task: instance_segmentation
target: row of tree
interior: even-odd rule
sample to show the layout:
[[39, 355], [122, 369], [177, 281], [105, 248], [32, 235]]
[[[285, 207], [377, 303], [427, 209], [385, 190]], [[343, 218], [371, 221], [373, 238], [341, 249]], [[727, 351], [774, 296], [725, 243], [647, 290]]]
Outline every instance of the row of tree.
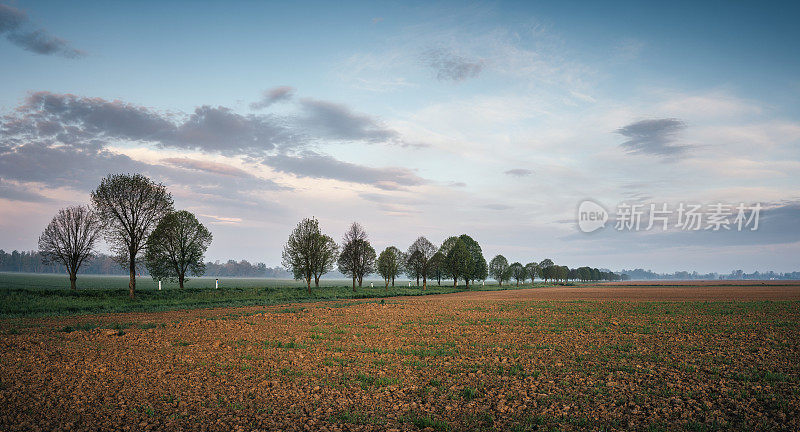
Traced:
[[213, 239], [211, 233], [189, 211], [175, 211], [172, 196], [163, 185], [139, 174], [130, 175], [119, 174], [107, 176], [91, 194], [91, 206], [74, 206], [59, 210], [39, 238], [39, 251], [46, 262], [53, 262], [64, 265], [69, 276], [71, 288], [76, 289], [77, 273], [82, 264], [93, 256], [96, 245], [102, 235], [116, 256], [119, 263], [127, 267], [129, 274], [129, 297], [135, 298], [136, 275], [139, 258], [143, 252], [146, 267], [153, 278], [175, 280], [183, 287], [187, 274], [202, 275], [205, 269], [202, 257]]
[[299, 280], [304, 280], [310, 293], [312, 280], [318, 288], [321, 276], [330, 271], [336, 266], [341, 273], [351, 277], [353, 290], [361, 286], [365, 276], [376, 273], [384, 279], [385, 287], [394, 286], [395, 279], [403, 274], [416, 280], [418, 287], [422, 279], [422, 287], [426, 290], [428, 279], [435, 280], [440, 284], [442, 279], [451, 279], [455, 287], [461, 279], [469, 290], [470, 283], [486, 279], [489, 275], [501, 285], [513, 279], [519, 284], [537, 278], [560, 281], [577, 280], [587, 281], [620, 280], [620, 275], [588, 267], [573, 269], [555, 264], [549, 259], [524, 265], [518, 262], [510, 264], [504, 256], [498, 255], [487, 265], [479, 243], [467, 234], [449, 237], [438, 247], [424, 237], [417, 238], [405, 252], [394, 246], [389, 246], [378, 255], [369, 241], [367, 234], [361, 225], [354, 222], [345, 233], [340, 246], [329, 236], [321, 232], [318, 219], [307, 218], [300, 221], [289, 237], [282, 254], [282, 264]]
[[489, 275], [501, 285], [513, 279], [516, 281], [517, 286], [529, 279], [533, 281], [537, 277], [546, 281], [550, 280], [566, 282], [571, 280], [590, 281], [614, 281], [621, 280], [621, 276], [612, 272], [608, 272], [586, 266], [572, 269], [566, 266], [558, 266], [550, 259], [544, 259], [540, 263], [532, 262], [524, 265], [519, 262], [509, 264], [507, 259], [502, 255], [497, 255], [489, 262]]

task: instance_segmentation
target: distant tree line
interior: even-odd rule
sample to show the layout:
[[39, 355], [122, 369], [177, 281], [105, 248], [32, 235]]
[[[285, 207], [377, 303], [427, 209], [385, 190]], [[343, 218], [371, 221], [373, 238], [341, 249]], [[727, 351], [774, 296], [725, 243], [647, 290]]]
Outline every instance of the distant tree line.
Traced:
[[[251, 263], [247, 260], [222, 262], [218, 260], [214, 262], [205, 262], [205, 276], [214, 277], [243, 277], [266, 278], [291, 278], [292, 274], [281, 267], [269, 267], [264, 263]], [[15, 250], [10, 253], [0, 249], [0, 272], [42, 273], [47, 274], [66, 274], [67, 270], [65, 265], [57, 263], [44, 263], [42, 254], [38, 251], [19, 251]], [[102, 253], [95, 253], [92, 258], [81, 265], [79, 273], [95, 275], [128, 275], [128, 269], [121, 267], [116, 257]], [[137, 274], [141, 276], [151, 276], [146, 266], [141, 266], [137, 270]]]
[[683, 271], [679, 271], [672, 273], [657, 273], [650, 270], [638, 269], [620, 271], [630, 280], [800, 280], [800, 271], [790, 272], [776, 272], [772, 271], [747, 273], [741, 270], [734, 270], [727, 274], [720, 274], [715, 272], [707, 273], [703, 273]]

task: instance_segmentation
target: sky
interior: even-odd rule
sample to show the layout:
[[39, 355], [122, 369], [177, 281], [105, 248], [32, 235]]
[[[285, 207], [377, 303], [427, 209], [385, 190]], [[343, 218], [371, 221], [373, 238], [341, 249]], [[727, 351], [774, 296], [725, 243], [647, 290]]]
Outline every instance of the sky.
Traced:
[[[393, 244], [404, 250], [421, 234], [438, 244], [451, 235], [467, 233], [480, 242], [487, 260], [497, 254], [522, 263], [550, 258], [560, 265], [727, 273], [734, 269], [788, 271], [800, 270], [800, 28], [796, 24], [800, 4], [789, 2], [324, 2], [61, 2], [0, 0], [0, 248], [34, 250], [41, 232], [59, 208], [89, 203], [89, 193], [110, 173], [142, 173], [167, 186], [178, 208], [193, 211], [215, 236], [205, 258], [212, 260], [245, 259], [279, 266], [282, 247], [298, 220], [316, 216], [324, 232], [339, 240], [352, 221], [363, 224], [377, 252]], [[757, 227], [710, 229], [705, 224], [714, 205], [759, 207]], [[669, 208], [667, 229], [626, 229], [617, 227], [627, 206]], [[580, 203], [589, 199], [608, 212], [608, 223], [594, 232], [584, 233], [577, 222]], [[699, 231], [680, 227], [679, 205], [698, 205], [706, 219]], [[645, 211], [643, 227], [653, 212]]]

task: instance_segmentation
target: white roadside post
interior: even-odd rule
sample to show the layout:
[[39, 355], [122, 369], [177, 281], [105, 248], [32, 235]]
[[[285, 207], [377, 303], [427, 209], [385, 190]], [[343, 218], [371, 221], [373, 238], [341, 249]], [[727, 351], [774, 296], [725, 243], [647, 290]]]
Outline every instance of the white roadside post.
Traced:
[[219, 287], [219, 279], [215, 279], [215, 289], [218, 289]]
[[374, 288], [374, 285], [371, 281], [370, 286], [372, 288]]
[[410, 287], [411, 287], [411, 283], [409, 280], [408, 285]]
[[159, 280], [158, 285], [158, 290], [160, 291], [162, 288], [162, 284], [161, 280]]

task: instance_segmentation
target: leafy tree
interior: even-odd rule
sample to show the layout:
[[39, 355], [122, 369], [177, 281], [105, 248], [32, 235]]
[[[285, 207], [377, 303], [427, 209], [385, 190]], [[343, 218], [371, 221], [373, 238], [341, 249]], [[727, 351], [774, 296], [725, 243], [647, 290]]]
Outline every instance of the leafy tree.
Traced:
[[519, 286], [520, 282], [524, 283], [527, 277], [527, 271], [523, 265], [519, 262], [515, 262], [510, 265], [508, 270], [512, 278], [516, 279], [516, 286]]
[[437, 251], [436, 247], [425, 237], [421, 235], [409, 248], [407, 254], [407, 263], [406, 267], [410, 277], [416, 277], [417, 281], [417, 286], [419, 286], [419, 278], [422, 277], [423, 281], [423, 289], [427, 289], [427, 280], [431, 259]]
[[526, 265], [525, 268], [529, 277], [530, 277], [533, 285], [534, 281], [534, 280], [536, 276], [541, 276], [541, 270], [539, 266], [540, 265], [535, 262], [531, 262]]
[[59, 210], [45, 229], [38, 241], [39, 251], [45, 264], [58, 263], [65, 266], [69, 275], [71, 289], [76, 290], [77, 272], [82, 264], [93, 256], [94, 246], [100, 235], [102, 226], [97, 216], [90, 208], [83, 206], [74, 206]]
[[146, 246], [145, 259], [146, 267], [154, 280], [166, 279], [179, 282], [180, 289], [184, 288], [187, 272], [195, 276], [202, 276], [205, 271], [203, 256], [212, 240], [212, 234], [193, 214], [187, 211], [176, 211], [168, 214], [161, 220], [148, 238]]
[[319, 283], [321, 276], [332, 270], [337, 260], [339, 251], [338, 246], [333, 238], [324, 234], [320, 234], [318, 241], [315, 244], [316, 252], [313, 256], [312, 263], [312, 272], [314, 277], [315, 287], [319, 289]]
[[441, 251], [437, 251], [432, 257], [430, 261], [428, 276], [429, 279], [437, 279], [437, 285], [441, 286], [441, 280], [444, 275], [445, 256], [443, 255]]
[[497, 255], [490, 261], [488, 271], [490, 276], [498, 282], [501, 287], [503, 282], [503, 281], [507, 281], [509, 276], [509, 264], [506, 258], [501, 255]]
[[95, 209], [105, 228], [105, 236], [112, 249], [118, 256], [120, 263], [127, 263], [129, 271], [129, 298], [135, 298], [137, 256], [146, 246], [147, 238], [163, 217], [173, 211], [173, 201], [171, 195], [162, 184], [156, 183], [141, 174], [114, 174], [103, 178], [99, 187], [90, 194]]
[[472, 256], [463, 241], [459, 238], [458, 238], [448, 253], [445, 262], [446, 271], [453, 279], [454, 283], [454, 287], [457, 287], [457, 281], [460, 277], [466, 281], [468, 281], [471, 275], [472, 265]]
[[354, 222], [345, 234], [343, 240], [342, 252], [338, 260], [338, 267], [340, 272], [344, 274], [352, 276], [353, 286], [353, 291], [356, 292], [356, 281], [358, 281], [358, 287], [362, 286], [363, 277], [374, 272], [376, 254], [374, 249], [370, 244], [366, 233], [359, 223]]
[[552, 260], [548, 259], [544, 259], [539, 265], [541, 278], [542, 277], [546, 284], [547, 280], [553, 278], [553, 270], [554, 264]]
[[377, 263], [377, 271], [385, 279], [385, 287], [387, 290], [391, 280], [392, 286], [394, 286], [394, 278], [402, 273], [402, 262], [403, 258], [401, 253], [396, 247], [390, 246], [383, 251], [378, 258]]
[[481, 248], [477, 241], [476, 241], [466, 234], [462, 234], [459, 238], [464, 244], [471, 256], [469, 267], [465, 275], [466, 288], [469, 289], [469, 282], [477, 280], [484, 280], [488, 275], [488, 266], [484, 257], [483, 256]]
[[438, 253], [440, 253], [442, 257], [442, 267], [441, 272], [443, 278], [450, 278], [457, 279], [461, 275], [455, 275], [451, 273], [450, 263], [447, 259], [451, 250], [452, 250], [456, 243], [460, 238], [456, 236], [451, 236], [446, 239], [442, 244], [439, 249]]
[[282, 265], [288, 270], [292, 272], [295, 279], [306, 281], [308, 292], [311, 293], [311, 280], [314, 279], [315, 287], [319, 287], [319, 278], [325, 273], [331, 270], [338, 254], [338, 247], [333, 239], [321, 233], [318, 220], [314, 218], [305, 218], [299, 222], [297, 226], [291, 233], [282, 253]]

